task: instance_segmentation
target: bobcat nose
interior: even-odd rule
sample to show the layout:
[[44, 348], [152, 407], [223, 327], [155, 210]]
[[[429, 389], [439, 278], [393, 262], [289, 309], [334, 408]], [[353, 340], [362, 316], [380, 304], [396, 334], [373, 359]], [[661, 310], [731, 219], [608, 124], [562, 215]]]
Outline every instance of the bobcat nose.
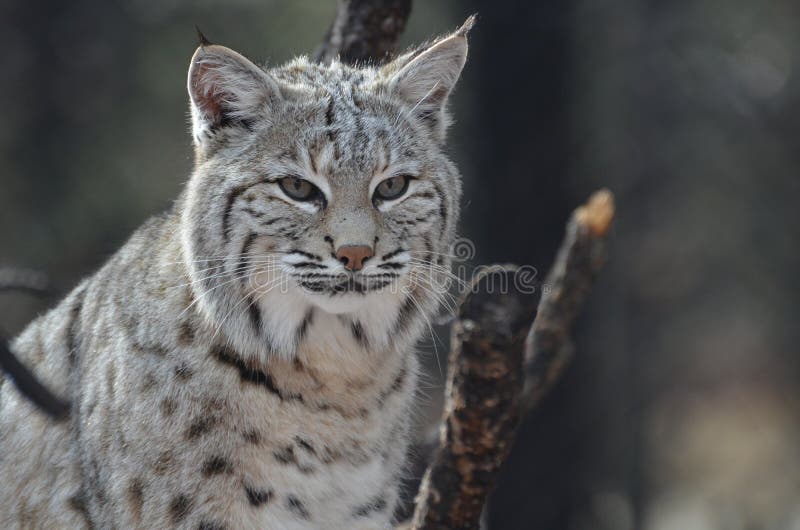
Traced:
[[374, 254], [372, 247], [365, 245], [345, 245], [338, 248], [336, 252], [336, 257], [349, 271], [358, 271], [362, 269], [365, 261], [373, 256]]

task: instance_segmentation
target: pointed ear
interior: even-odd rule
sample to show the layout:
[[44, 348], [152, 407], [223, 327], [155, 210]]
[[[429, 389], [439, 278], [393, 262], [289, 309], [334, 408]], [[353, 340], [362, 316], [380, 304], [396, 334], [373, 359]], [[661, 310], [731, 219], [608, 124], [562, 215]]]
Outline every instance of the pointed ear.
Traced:
[[406, 56], [399, 57], [394, 64], [387, 65], [387, 69], [397, 71], [391, 75], [390, 91], [406, 103], [414, 114], [430, 124], [440, 141], [444, 140], [444, 134], [449, 120], [445, 110], [447, 100], [461, 73], [467, 57], [467, 34], [474, 23], [474, 16], [469, 18], [459, 30], [452, 34], [436, 41], [429, 47]]
[[188, 89], [190, 97], [194, 139], [197, 146], [201, 147], [221, 128], [234, 125], [244, 125], [264, 112], [269, 101], [281, 98], [279, 88], [271, 76], [239, 54], [225, 47], [216, 45], [201, 45], [192, 57], [188, 75]]

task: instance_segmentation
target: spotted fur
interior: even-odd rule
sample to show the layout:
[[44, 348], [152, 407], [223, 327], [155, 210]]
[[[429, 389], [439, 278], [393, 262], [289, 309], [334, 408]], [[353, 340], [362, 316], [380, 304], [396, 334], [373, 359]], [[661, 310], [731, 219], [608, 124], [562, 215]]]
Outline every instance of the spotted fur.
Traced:
[[[314, 64], [302, 58], [278, 68], [263, 70], [230, 49], [204, 43], [193, 56], [188, 75], [196, 164], [186, 188], [171, 210], [147, 222], [101, 269], [79, 285], [60, 305], [29, 325], [12, 347], [43, 381], [73, 402], [70, 419], [54, 423], [35, 409], [9, 385], [0, 386], [0, 522], [1, 528], [369, 529], [390, 528], [403, 472], [418, 368], [413, 348], [440, 300], [432, 283], [447, 271], [460, 195], [459, 174], [442, 149], [447, 122], [446, 101], [466, 60], [466, 28], [377, 68]], [[360, 271], [350, 272], [337, 257], [338, 248], [350, 245], [370, 246], [371, 254]], [[280, 186], [285, 177], [298, 177], [314, 184], [319, 193], [310, 201], [294, 201]], [[408, 191], [398, 199], [380, 200], [373, 191], [384, 178], [410, 176]]]

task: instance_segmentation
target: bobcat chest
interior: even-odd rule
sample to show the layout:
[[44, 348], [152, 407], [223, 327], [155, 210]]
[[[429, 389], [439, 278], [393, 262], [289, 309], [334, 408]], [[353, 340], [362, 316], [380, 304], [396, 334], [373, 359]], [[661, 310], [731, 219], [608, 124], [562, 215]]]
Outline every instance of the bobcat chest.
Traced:
[[[243, 423], [242, 435], [236, 458], [242, 465], [242, 482], [254, 493], [247, 496], [257, 504], [259, 499], [269, 497], [273, 507], [255, 512], [243, 510], [242, 516], [255, 525], [270, 528], [305, 528], [302, 524], [317, 528], [381, 528], [380, 521], [388, 522], [397, 497], [398, 480], [405, 453], [409, 422], [408, 416], [413, 384], [413, 369], [406, 363], [389, 362], [386, 369], [365, 380], [336, 381], [298, 360], [273, 365], [270, 375], [272, 382], [254, 381], [242, 386], [240, 417]], [[339, 387], [350, 384], [347, 392]], [[291, 379], [287, 375], [288, 370], [294, 373]]]

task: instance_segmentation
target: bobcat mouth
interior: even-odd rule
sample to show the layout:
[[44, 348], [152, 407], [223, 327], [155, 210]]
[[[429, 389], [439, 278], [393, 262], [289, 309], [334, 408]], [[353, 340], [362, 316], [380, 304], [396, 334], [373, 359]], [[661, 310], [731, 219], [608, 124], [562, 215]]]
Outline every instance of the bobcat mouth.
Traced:
[[384, 273], [367, 276], [343, 275], [327, 275], [309, 274], [296, 278], [298, 285], [302, 288], [314, 294], [322, 294], [332, 296], [348, 294], [367, 294], [381, 290], [394, 283], [401, 276], [396, 273]]

